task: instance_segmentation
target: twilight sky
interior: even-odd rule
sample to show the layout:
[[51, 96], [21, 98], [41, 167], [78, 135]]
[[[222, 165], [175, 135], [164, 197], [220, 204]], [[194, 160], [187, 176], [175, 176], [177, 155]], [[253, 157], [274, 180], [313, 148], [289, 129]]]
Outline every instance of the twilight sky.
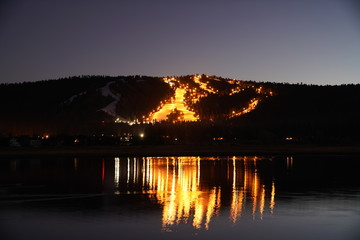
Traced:
[[86, 0], [82, 1], [70, 0], [0, 0], [0, 83], [44, 80], [77, 75], [147, 75], [154, 76], [183, 75], [200, 73], [245, 80], [315, 84], [329, 84], [360, 83], [360, 0]]

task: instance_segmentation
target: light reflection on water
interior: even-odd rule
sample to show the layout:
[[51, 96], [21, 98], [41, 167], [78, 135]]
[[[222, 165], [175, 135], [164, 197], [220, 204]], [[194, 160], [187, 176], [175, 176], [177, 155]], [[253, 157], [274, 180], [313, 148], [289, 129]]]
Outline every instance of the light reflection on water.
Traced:
[[[229, 193], [230, 201], [229, 220], [233, 223], [240, 219], [244, 209], [251, 207], [252, 219], [262, 219], [265, 211], [273, 213], [275, 206], [275, 186], [274, 181], [266, 183], [261, 179], [261, 175], [257, 173], [258, 169], [256, 163], [261, 159], [257, 157], [234, 157], [226, 159], [221, 159], [193, 157], [164, 157], [130, 158], [123, 162], [118, 158], [114, 158], [114, 179], [115, 195], [127, 191], [135, 186], [141, 187], [142, 194], [148, 194], [154, 200], [161, 204], [163, 208], [162, 217], [162, 229], [169, 232], [171, 226], [183, 223], [190, 224], [197, 229], [204, 228], [209, 230], [209, 225], [213, 217], [218, 215], [221, 207], [221, 187], [224, 185], [230, 188], [225, 194]], [[207, 182], [210, 175], [208, 171], [225, 176], [226, 182], [219, 182], [215, 185], [207, 186], [200, 181]], [[202, 172], [201, 162], [210, 161], [210, 164], [204, 165]], [[119, 184], [126, 182], [126, 186], [122, 189]], [[126, 171], [121, 171], [121, 169], [126, 169]]]
[[118, 235], [137, 239], [148, 237], [179, 239], [185, 238], [208, 239], [218, 239], [219, 237], [251, 239], [359, 239], [360, 201], [360, 183], [356, 168], [357, 158], [331, 157], [298, 157], [268, 158], [245, 156], [235, 157], [154, 157], [132, 158], [90, 159], [16, 159], [0, 161], [0, 226], [7, 226], [0, 229], [0, 237], [4, 238], [1, 231], [5, 229], [10, 239], [26, 239], [30, 236], [35, 239], [50, 239], [57, 235], [59, 239], [73, 239], [77, 238], [98, 239], [106, 236], [107, 239], [118, 239]]

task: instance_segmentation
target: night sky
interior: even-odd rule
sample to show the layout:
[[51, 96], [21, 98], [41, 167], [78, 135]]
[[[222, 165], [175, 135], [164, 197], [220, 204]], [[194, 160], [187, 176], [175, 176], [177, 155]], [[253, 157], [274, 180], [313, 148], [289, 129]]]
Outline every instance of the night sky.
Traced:
[[34, 81], [81, 75], [138, 75], [161, 76], [183, 75], [201, 73], [244, 80], [317, 84], [329, 84], [360, 83], [360, 5], [357, 0], [151, 0], [73, 1], [31, 0], [26, 1], [0, 0], [0, 82], [13, 82]]

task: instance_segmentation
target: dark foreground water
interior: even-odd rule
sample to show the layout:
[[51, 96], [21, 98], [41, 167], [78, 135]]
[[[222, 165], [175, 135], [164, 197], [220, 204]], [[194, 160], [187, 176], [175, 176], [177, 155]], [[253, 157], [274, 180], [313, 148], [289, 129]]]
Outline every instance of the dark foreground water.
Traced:
[[299, 239], [360, 240], [360, 176], [358, 164], [360, 157], [323, 157], [317, 156], [269, 158], [246, 156], [231, 156], [222, 158], [196, 157], [96, 158], [1, 159], [0, 164], [0, 240], [37, 239], [66, 239], [210, 239]]

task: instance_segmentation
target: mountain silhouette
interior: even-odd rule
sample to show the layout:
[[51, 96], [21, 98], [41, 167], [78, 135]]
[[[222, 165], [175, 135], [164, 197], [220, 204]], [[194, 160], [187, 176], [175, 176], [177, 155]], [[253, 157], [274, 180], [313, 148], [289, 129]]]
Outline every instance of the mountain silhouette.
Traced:
[[160, 77], [138, 76], [84, 76], [64, 78], [63, 79], [0, 85], [0, 133], [3, 137], [26, 135], [30, 136], [57, 135], [82, 135], [89, 136], [98, 135], [123, 136], [127, 134], [136, 135], [135, 132], [144, 131], [147, 141], [163, 143], [171, 139], [186, 142], [202, 141], [261, 142], [274, 142], [285, 141], [351, 143], [358, 142], [360, 114], [358, 108], [360, 101], [360, 85], [324, 86], [235, 80], [202, 74], [196, 75]]

